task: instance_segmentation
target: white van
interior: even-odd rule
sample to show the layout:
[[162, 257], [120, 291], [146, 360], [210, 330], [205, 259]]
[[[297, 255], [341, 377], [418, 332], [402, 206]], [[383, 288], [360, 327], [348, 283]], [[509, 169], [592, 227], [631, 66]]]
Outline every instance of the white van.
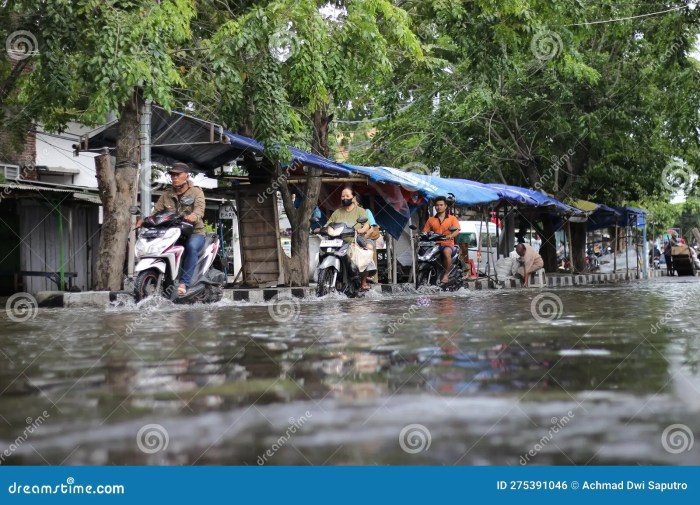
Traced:
[[488, 274], [491, 275], [495, 272], [495, 264], [497, 260], [497, 253], [498, 239], [500, 235], [500, 231], [495, 223], [480, 221], [459, 221], [460, 227], [460, 233], [458, 238], [468, 244], [469, 259], [474, 261], [478, 274], [486, 274], [488, 269]]

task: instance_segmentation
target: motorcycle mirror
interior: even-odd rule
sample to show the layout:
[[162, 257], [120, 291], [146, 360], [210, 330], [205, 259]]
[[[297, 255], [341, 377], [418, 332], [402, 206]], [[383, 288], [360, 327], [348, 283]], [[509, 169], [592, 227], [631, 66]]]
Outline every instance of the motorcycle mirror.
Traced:
[[458, 230], [459, 229], [454, 226], [452, 226], [448, 228], [448, 231], [453, 232]]
[[358, 235], [356, 240], [359, 245], [364, 248], [367, 246], [367, 243], [363, 236]]
[[357, 219], [357, 223], [363, 224], [367, 222], [368, 220], [369, 219], [365, 217], [361, 217]]
[[409, 229], [413, 230], [417, 230], [417, 226], [413, 224], [411, 224], [410, 226], [409, 224]]
[[138, 215], [141, 213], [140, 208], [139, 206], [134, 205], [129, 207], [129, 213], [133, 215]]
[[195, 200], [194, 197], [187, 195], [189, 196], [184, 196], [180, 201], [181, 204], [186, 205], [193, 205]]

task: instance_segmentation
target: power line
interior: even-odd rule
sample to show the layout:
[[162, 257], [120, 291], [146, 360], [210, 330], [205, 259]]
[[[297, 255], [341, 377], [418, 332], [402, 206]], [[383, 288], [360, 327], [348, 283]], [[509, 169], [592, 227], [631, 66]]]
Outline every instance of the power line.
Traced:
[[601, 24], [623, 21], [647, 17], [654, 16], [671, 12], [679, 10], [687, 7], [686, 5], [682, 5], [665, 10], [651, 13], [643, 14], [621, 18], [617, 18], [605, 20], [594, 21], [571, 24], [561, 25], [557, 25], [564, 27], [583, 26]]

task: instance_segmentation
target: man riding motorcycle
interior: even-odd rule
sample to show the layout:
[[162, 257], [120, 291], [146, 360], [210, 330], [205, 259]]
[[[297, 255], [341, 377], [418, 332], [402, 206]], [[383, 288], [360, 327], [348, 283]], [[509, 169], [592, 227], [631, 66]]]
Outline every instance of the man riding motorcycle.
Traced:
[[[449, 274], [452, 260], [452, 256], [455, 250], [455, 244], [454, 240], [460, 232], [460, 224], [456, 217], [447, 213], [448, 206], [446, 197], [441, 196], [434, 199], [434, 205], [436, 212], [435, 216], [429, 218], [423, 228], [423, 232], [427, 232], [432, 231], [440, 235], [444, 235], [446, 239], [438, 242], [443, 258], [443, 266], [444, 268], [441, 283], [446, 285], [449, 281]], [[450, 231], [451, 226], [457, 229], [454, 231]]]
[[[181, 276], [177, 292], [179, 296], [185, 295], [191, 284], [198, 258], [205, 244], [205, 232], [203, 220], [205, 205], [204, 192], [189, 179], [189, 167], [183, 163], [175, 163], [168, 172], [171, 178], [172, 185], [161, 195], [154, 207], [154, 214], [166, 209], [183, 214], [183, 219], [193, 224], [194, 228], [192, 234], [186, 242]], [[186, 196], [191, 196], [195, 201], [190, 205], [181, 205], [181, 199]], [[136, 225], [136, 229], [142, 225], [144, 219], [139, 219]]]

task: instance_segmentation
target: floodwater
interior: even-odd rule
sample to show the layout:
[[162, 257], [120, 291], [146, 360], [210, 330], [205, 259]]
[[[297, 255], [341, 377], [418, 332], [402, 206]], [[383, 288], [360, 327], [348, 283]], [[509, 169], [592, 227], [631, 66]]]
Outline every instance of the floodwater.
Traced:
[[11, 313], [0, 312], [0, 464], [182, 465], [342, 465], [427, 464], [431, 465], [612, 464], [700, 464], [700, 380], [700, 337], [696, 316], [700, 295], [700, 279], [661, 279], [618, 285], [550, 290], [465, 291], [439, 295], [410, 292], [349, 300], [338, 297], [258, 304], [223, 302], [214, 306], [176, 307], [164, 302], [125, 303], [102, 310], [41, 309], [22, 323], [10, 320]]

